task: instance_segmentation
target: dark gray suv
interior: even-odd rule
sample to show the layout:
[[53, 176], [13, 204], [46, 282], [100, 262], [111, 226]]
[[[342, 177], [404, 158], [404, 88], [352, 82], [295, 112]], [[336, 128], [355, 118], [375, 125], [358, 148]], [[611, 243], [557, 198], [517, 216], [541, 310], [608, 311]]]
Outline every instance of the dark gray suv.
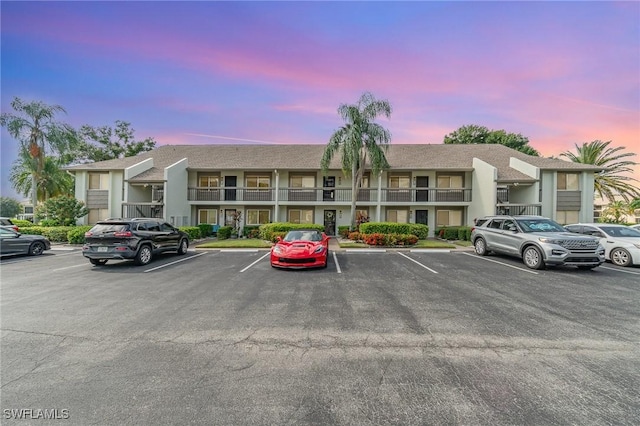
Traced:
[[526, 266], [533, 269], [544, 269], [546, 265], [569, 265], [576, 266], [581, 269], [591, 269], [600, 265], [605, 261], [605, 250], [597, 238], [570, 233], [559, 224], [550, 219], [539, 216], [488, 216], [476, 220], [476, 226], [472, 228], [471, 238], [477, 254], [483, 256], [493, 252], [520, 257]]
[[180, 255], [184, 255], [188, 248], [188, 235], [168, 223], [148, 218], [135, 218], [133, 219], [112, 219], [100, 221], [85, 234], [85, 243], [82, 249], [82, 253], [93, 265], [104, 265], [109, 259], [133, 259], [137, 265], [147, 265], [157, 253], [168, 251], [175, 251]]

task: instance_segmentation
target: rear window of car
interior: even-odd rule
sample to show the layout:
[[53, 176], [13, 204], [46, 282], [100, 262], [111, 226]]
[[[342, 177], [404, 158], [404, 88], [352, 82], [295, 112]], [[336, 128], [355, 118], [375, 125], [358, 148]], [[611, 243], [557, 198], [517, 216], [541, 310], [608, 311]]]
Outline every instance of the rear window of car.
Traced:
[[13, 225], [13, 222], [8, 218], [0, 218], [0, 225]]
[[120, 232], [125, 231], [129, 229], [129, 224], [96, 224], [89, 232], [93, 234], [102, 234], [107, 233]]

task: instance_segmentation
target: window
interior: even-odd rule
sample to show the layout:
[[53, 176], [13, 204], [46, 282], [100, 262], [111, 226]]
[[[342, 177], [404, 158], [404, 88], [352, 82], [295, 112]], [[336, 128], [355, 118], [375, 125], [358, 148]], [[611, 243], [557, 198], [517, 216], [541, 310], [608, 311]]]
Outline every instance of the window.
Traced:
[[407, 210], [387, 210], [387, 222], [402, 223], [408, 223], [409, 211]]
[[557, 190], [579, 190], [579, 174], [575, 173], [571, 173], [557, 172]]
[[579, 211], [557, 211], [556, 214], [556, 221], [561, 224], [567, 224], [580, 222], [579, 219]]
[[220, 186], [220, 177], [217, 175], [199, 175], [198, 180], [198, 187], [207, 188], [216, 188]]
[[370, 186], [370, 178], [369, 173], [364, 173], [366, 174], [363, 174], [360, 185], [360, 188], [369, 188]]
[[297, 188], [315, 188], [315, 175], [291, 175], [289, 179], [290, 181], [290, 187]]
[[314, 209], [290, 209], [288, 212], [288, 221], [292, 223], [303, 224], [310, 224], [314, 223]]
[[245, 179], [247, 188], [270, 188], [270, 176], [266, 175], [247, 175]]
[[389, 188], [410, 188], [410, 177], [408, 176], [389, 176]]
[[89, 190], [103, 190], [108, 189], [109, 176], [108, 173], [89, 173]]
[[440, 227], [441, 226], [462, 226], [462, 210], [437, 210], [436, 215], [436, 226]]
[[89, 209], [88, 220], [89, 223], [93, 224], [101, 220], [104, 220], [108, 218], [108, 209], [104, 208], [92, 208], [94, 209]]
[[217, 209], [199, 209], [198, 212], [198, 224], [217, 224]]
[[437, 188], [454, 188], [458, 189], [463, 188], [463, 176], [459, 175], [438, 175], [437, 178]]
[[264, 209], [266, 210], [254, 209], [248, 209], [246, 212], [246, 225], [260, 225], [265, 224], [270, 222], [270, 210]]

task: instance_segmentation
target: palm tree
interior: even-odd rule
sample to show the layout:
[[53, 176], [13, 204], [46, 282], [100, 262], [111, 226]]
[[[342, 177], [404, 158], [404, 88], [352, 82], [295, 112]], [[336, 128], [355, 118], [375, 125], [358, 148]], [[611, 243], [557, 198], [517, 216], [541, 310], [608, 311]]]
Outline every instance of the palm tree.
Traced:
[[338, 109], [339, 116], [347, 123], [332, 134], [324, 152], [321, 162], [321, 167], [324, 174], [328, 171], [331, 161], [336, 153], [341, 154], [342, 169], [346, 176], [352, 177], [351, 217], [350, 224], [352, 231], [355, 227], [355, 214], [357, 197], [367, 163], [369, 161], [372, 174], [377, 175], [383, 170], [389, 169], [389, 165], [385, 154], [391, 139], [390, 131], [374, 122], [378, 115], [383, 115], [389, 118], [392, 111], [390, 103], [386, 100], [377, 100], [370, 92], [365, 92], [360, 98], [357, 104], [341, 104]]
[[19, 141], [22, 150], [27, 152], [33, 162], [29, 166], [31, 173], [31, 188], [37, 188], [32, 193], [32, 201], [35, 210], [38, 199], [38, 192], [47, 192], [38, 186], [49, 179], [45, 176], [47, 166], [46, 155], [47, 147], [53, 152], [64, 152], [74, 138], [75, 131], [69, 126], [54, 120], [56, 114], [66, 112], [62, 106], [56, 105], [51, 106], [38, 101], [26, 103], [17, 97], [10, 103], [16, 114], [10, 113], [3, 113], [0, 117], [0, 125], [7, 128], [10, 135]]
[[49, 198], [61, 195], [72, 195], [73, 183], [73, 177], [60, 168], [60, 164], [58, 159], [47, 155], [44, 159], [44, 167], [41, 173], [37, 173], [38, 159], [31, 156], [29, 152], [23, 149], [20, 153], [18, 158], [13, 164], [10, 172], [9, 179], [12, 184], [17, 191], [25, 196], [32, 192], [33, 184], [32, 176], [37, 175], [36, 188], [37, 201], [44, 201]]
[[623, 147], [609, 147], [611, 141], [604, 142], [599, 140], [596, 140], [589, 143], [583, 143], [582, 146], [575, 145], [576, 149], [576, 154], [568, 151], [559, 154], [564, 157], [574, 162], [599, 166], [603, 167], [602, 171], [595, 175], [595, 183], [594, 187], [597, 194], [604, 200], [614, 201], [617, 194], [627, 202], [635, 198], [640, 197], [640, 190], [631, 182], [639, 182], [634, 177], [623, 175], [626, 173], [633, 173], [632, 167], [639, 164], [627, 158], [637, 155], [635, 153], [627, 152], [622, 152], [627, 148]]

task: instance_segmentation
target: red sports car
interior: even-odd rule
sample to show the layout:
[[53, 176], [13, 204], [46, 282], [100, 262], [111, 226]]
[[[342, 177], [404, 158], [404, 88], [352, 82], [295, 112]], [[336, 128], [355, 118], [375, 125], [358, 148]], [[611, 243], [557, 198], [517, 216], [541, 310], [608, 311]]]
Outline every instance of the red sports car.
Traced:
[[301, 229], [297, 230], [289, 231], [284, 238], [278, 238], [278, 240], [271, 250], [270, 262], [272, 267], [283, 268], [298, 268], [327, 267], [329, 238], [325, 233], [317, 230], [309, 229]]

